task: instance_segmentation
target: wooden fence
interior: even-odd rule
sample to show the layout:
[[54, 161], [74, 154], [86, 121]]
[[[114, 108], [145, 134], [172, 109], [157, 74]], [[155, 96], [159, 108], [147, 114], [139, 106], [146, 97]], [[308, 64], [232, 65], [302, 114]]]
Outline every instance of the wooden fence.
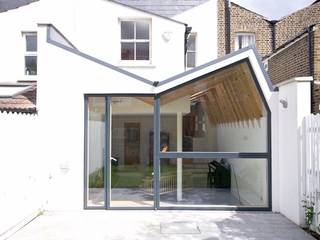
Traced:
[[314, 217], [312, 223], [313, 226], [319, 226], [320, 220], [320, 114], [315, 115], [310, 115], [305, 117], [303, 122], [301, 134], [301, 154], [302, 164], [301, 168], [302, 178], [302, 190], [304, 194], [303, 198], [307, 201], [307, 204], [314, 206]]

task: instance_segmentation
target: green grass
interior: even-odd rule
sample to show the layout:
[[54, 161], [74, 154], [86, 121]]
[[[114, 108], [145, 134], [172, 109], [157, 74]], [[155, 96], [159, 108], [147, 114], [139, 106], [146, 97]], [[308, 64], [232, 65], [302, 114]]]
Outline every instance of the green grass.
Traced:
[[[111, 173], [111, 187], [124, 188], [139, 187], [143, 182], [144, 178], [152, 178], [153, 167], [149, 166], [145, 167], [137, 165], [133, 165], [131, 166], [112, 166]], [[89, 188], [104, 188], [104, 166], [89, 175]], [[161, 167], [161, 175], [164, 176], [171, 175], [176, 173], [176, 166], [166, 165]]]

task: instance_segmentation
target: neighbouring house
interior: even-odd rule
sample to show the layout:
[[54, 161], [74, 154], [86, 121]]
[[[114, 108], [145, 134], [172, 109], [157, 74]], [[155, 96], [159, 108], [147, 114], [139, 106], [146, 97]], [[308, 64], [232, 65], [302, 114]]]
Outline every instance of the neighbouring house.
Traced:
[[313, 76], [314, 80], [312, 84], [312, 113], [320, 113], [320, 87], [319, 83], [320, 79], [320, 54], [319, 50], [320, 42], [319, 35], [320, 37], [320, 2], [316, 1], [311, 5], [278, 20], [269, 20], [263, 16], [258, 14], [232, 2], [228, 5], [228, 1], [221, 0], [219, 3], [219, 38], [218, 55], [222, 56], [230, 52], [254, 43], [262, 58], [271, 80], [275, 85], [295, 77]]
[[[310, 113], [310, 85], [313, 79], [305, 75], [277, 86], [270, 81], [255, 47], [238, 44], [238, 50], [221, 58], [220, 33], [227, 30], [221, 28], [221, 1], [213, 0], [192, 1], [188, 0], [172, 1], [51, 0], [7, 2], [3, 0], [0, 4], [0, 26], [3, 31], [0, 47], [1, 54], [0, 95], [0, 144], [1, 148], [0, 189], [0, 234], [39, 208], [48, 210], [79, 209], [164, 209], [259, 210], [281, 212], [298, 224], [302, 224], [301, 197], [297, 176], [300, 160], [298, 150], [290, 152], [290, 173], [282, 166], [287, 164], [285, 144], [297, 147], [299, 143], [298, 129], [302, 117]], [[291, 196], [280, 190], [287, 187]], [[289, 205], [282, 204], [289, 196]], [[266, 56], [273, 52], [266, 49]]]

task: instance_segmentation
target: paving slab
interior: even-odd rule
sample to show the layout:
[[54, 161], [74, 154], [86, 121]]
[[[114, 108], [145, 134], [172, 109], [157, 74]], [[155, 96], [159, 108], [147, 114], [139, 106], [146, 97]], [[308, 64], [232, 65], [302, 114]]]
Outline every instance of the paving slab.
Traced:
[[222, 211], [154, 211], [148, 210], [144, 211], [138, 210], [127, 211], [95, 210], [89, 210], [85, 211], [46, 212], [9, 238], [9, 240], [128, 240], [145, 240], [156, 239], [163, 240], [194, 240], [198, 239], [205, 240], [267, 240], [308, 240], [314, 239], [297, 226], [281, 215], [267, 212], [244, 212]]

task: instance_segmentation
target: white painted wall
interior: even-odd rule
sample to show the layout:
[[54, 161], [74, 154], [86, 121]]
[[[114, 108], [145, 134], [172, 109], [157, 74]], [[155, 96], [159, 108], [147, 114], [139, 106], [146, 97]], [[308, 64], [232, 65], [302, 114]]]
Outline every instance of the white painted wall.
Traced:
[[[130, 71], [155, 81], [164, 79], [184, 71], [184, 41], [185, 25], [167, 19], [143, 12], [108, 1], [102, 0], [57, 0], [53, 1], [49, 0], [41, 0], [41, 1], [0, 14], [0, 26], [3, 32], [0, 48], [1, 53], [0, 64], [4, 67], [1, 74], [0, 82], [4, 82], [21, 80], [36, 79], [35, 77], [28, 77], [24, 76], [24, 62], [25, 42], [21, 32], [37, 31], [37, 23], [52, 23], [64, 34], [68, 37], [79, 50], [116, 66], [119, 66]], [[151, 21], [151, 62], [142, 64], [138, 62], [129, 63], [125, 63], [120, 60], [120, 19], [145, 19]], [[164, 32], [171, 32], [172, 34], [170, 41], [165, 41], [162, 36]], [[64, 76], [61, 72], [59, 76]]]
[[305, 78], [298, 78], [287, 81], [279, 86], [279, 101], [282, 100], [287, 101], [289, 107], [285, 108], [280, 104], [279, 111], [279, 130], [278, 134], [279, 140], [279, 172], [280, 170], [279, 178], [280, 200], [279, 204], [281, 213], [294, 222], [299, 225], [304, 223], [304, 216], [302, 213], [302, 205], [301, 186], [302, 182], [301, 171], [301, 167], [303, 159], [301, 159], [299, 149], [301, 138], [300, 132], [304, 116], [309, 115], [311, 110], [310, 95], [310, 82], [313, 78], [307, 77]]
[[48, 192], [48, 187], [49, 177], [46, 158], [49, 153], [40, 152], [41, 146], [47, 144], [47, 140], [43, 140], [41, 145], [39, 145], [39, 134], [38, 127], [41, 121], [39, 116], [24, 115], [0, 113], [0, 131], [1, 135], [0, 140], [1, 151], [0, 158], [0, 212], [0, 235], [26, 217], [30, 216], [37, 212], [40, 208], [45, 207], [46, 201], [46, 195]]
[[234, 197], [240, 200], [241, 204], [245, 206], [255, 206], [266, 207], [268, 204], [268, 186], [267, 181], [268, 177], [267, 173], [267, 159], [227, 159], [231, 166], [231, 191]]
[[175, 16], [174, 19], [187, 23], [189, 27], [193, 27], [191, 32], [196, 33], [196, 52], [197, 50], [196, 59], [196, 65], [198, 66], [213, 60], [217, 58], [218, 49], [217, 51], [218, 44], [217, 41], [218, 40], [217, 25], [217, 13], [218, 9], [217, 0], [211, 0], [207, 2], [200, 5], [180, 14]]
[[[234, 196], [238, 199], [240, 198], [242, 204], [245, 204], [249, 206], [267, 206], [268, 202], [267, 196], [268, 190], [267, 178], [268, 174], [267, 165], [267, 159], [228, 159], [228, 161], [231, 165], [231, 190]], [[231, 125], [218, 125], [216, 129], [217, 152], [267, 152], [267, 118], [263, 117], [259, 121], [249, 122], [251, 123], [244, 122]]]
[[225, 125], [218, 125], [216, 129], [217, 151], [224, 152], [267, 152], [267, 117], [262, 117], [259, 122], [255, 120], [254, 122], [243, 122], [235, 124]]

